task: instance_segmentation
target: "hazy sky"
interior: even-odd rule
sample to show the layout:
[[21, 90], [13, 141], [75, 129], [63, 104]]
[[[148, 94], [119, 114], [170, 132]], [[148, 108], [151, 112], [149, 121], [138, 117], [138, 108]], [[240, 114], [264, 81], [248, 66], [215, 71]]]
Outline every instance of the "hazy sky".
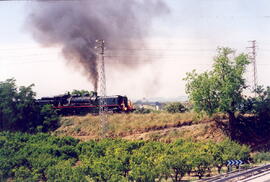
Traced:
[[[228, 46], [236, 49], [240, 52], [248, 52], [246, 47], [250, 46], [249, 40], [257, 40], [258, 45], [257, 54], [257, 60], [258, 78], [259, 84], [270, 85], [270, 76], [268, 72], [270, 68], [270, 64], [268, 61], [270, 57], [270, 1], [262, 0], [164, 0], [170, 8], [171, 12], [165, 16], [159, 18], [154, 21], [147, 40], [149, 47], [147, 50], [140, 50], [145, 56], [155, 60], [150, 64], [144, 65], [137, 69], [131, 70], [114, 70], [107, 66], [107, 95], [116, 94], [126, 95], [134, 99], [139, 99], [145, 97], [176, 97], [185, 95], [185, 91], [184, 87], [185, 83], [182, 79], [185, 75], [185, 73], [193, 70], [204, 71], [210, 68], [218, 46]], [[18, 85], [28, 85], [34, 82], [35, 86], [34, 89], [39, 96], [49, 96], [62, 93], [69, 90], [78, 89], [83, 89], [92, 90], [94, 86], [77, 70], [67, 64], [60, 54], [59, 48], [41, 48], [32, 38], [29, 32], [26, 31], [24, 23], [29, 9], [32, 3], [31, 1], [24, 2], [20, 1], [0, 2], [0, 81], [13, 77], [16, 78]], [[247, 80], [251, 81], [251, 72], [247, 76]]]

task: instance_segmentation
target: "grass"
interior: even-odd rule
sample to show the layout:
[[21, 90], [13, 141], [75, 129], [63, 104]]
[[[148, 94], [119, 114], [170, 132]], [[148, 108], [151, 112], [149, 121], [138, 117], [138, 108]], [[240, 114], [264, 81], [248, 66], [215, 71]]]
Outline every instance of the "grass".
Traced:
[[[212, 138], [217, 135], [214, 130], [209, 123], [213, 120], [206, 116], [200, 116], [195, 113], [188, 112], [186, 113], [179, 113], [173, 114], [164, 112], [162, 113], [136, 114], [135, 113], [125, 114], [114, 114], [108, 115], [108, 121], [106, 129], [106, 135], [110, 137], [119, 138], [119, 137], [129, 139], [143, 139], [169, 142], [181, 137], [199, 139], [197, 140], [208, 138], [206, 139]], [[85, 116], [75, 116], [63, 117], [61, 120], [61, 127], [54, 132], [54, 134], [62, 136], [72, 136], [77, 137], [83, 140], [93, 139], [97, 139], [101, 136], [100, 131], [100, 120], [99, 116], [94, 116], [89, 114]], [[213, 132], [210, 138], [207, 134]]]
[[192, 139], [194, 141], [198, 141], [211, 140], [217, 142], [221, 141], [226, 137], [221, 129], [217, 128], [212, 120], [207, 123], [203, 123], [205, 122], [179, 127], [175, 127], [169, 128], [162, 130], [154, 130], [149, 132], [131, 135], [126, 136], [124, 137], [125, 139], [134, 140], [145, 139], [143, 140], [159, 141], [163, 142], [168, 143], [172, 142], [180, 138], [188, 139]]
[[129, 134], [130, 133], [137, 132], [146, 131], [165, 128], [173, 126], [179, 125], [185, 122], [192, 122], [197, 120], [195, 114], [191, 113], [176, 114], [160, 113], [150, 113], [148, 114], [123, 114], [111, 115], [109, 118], [109, 128], [111, 129], [112, 133], [118, 134], [123, 133]]

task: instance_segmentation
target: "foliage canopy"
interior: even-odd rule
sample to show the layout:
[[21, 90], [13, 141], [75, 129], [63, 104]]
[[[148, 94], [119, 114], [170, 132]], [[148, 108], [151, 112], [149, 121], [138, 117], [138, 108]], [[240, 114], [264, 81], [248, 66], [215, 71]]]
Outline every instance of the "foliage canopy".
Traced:
[[53, 110], [50, 106], [46, 105], [42, 108], [35, 104], [35, 98], [36, 93], [32, 91], [33, 84], [29, 86], [25, 87], [26, 86], [17, 87], [14, 79], [7, 79], [6, 81], [0, 82], [0, 130], [18, 131], [29, 132], [46, 132], [54, 129], [58, 127], [59, 118], [55, 110]]
[[227, 113], [232, 116], [234, 112], [238, 110], [242, 103], [243, 99], [242, 92], [247, 87], [243, 76], [246, 69], [246, 66], [250, 63], [246, 54], [242, 54], [235, 56], [235, 51], [229, 48], [218, 48], [218, 55], [214, 58], [214, 62], [212, 71], [208, 71], [201, 74], [196, 73], [196, 71], [190, 72], [192, 73], [187, 73], [187, 77], [185, 79], [187, 82], [186, 87], [186, 91], [188, 95], [194, 106], [195, 111], [199, 112], [203, 111], [210, 115], [217, 112], [223, 112]]
[[92, 91], [83, 90], [79, 90], [75, 89], [70, 93], [73, 94], [80, 96], [86, 96], [84, 95], [91, 96], [92, 96], [96, 93]]
[[226, 159], [241, 159], [245, 161], [249, 161], [249, 148], [238, 144], [229, 140], [225, 142], [218, 144], [210, 142], [196, 142], [185, 140], [179, 140], [170, 144], [148, 141], [133, 141], [106, 139], [98, 141], [79, 142], [79, 140], [69, 137], [57, 137], [42, 133], [34, 135], [23, 133], [0, 132], [0, 180], [3, 181], [8, 178], [17, 181], [68, 181], [81, 182], [94, 181], [98, 182], [103, 181], [135, 181], [148, 182], [161, 181], [165, 179], [170, 179], [175, 182], [180, 181], [188, 172], [200, 178], [207, 174], [212, 169], [218, 166], [223, 166]]

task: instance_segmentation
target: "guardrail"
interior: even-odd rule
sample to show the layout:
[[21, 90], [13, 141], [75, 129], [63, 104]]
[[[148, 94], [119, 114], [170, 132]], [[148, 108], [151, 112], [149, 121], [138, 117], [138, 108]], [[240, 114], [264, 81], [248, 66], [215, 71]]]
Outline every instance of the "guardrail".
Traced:
[[252, 176], [254, 176], [266, 171], [266, 170], [270, 169], [270, 164], [266, 164], [268, 165], [265, 165], [253, 168], [239, 172], [235, 172], [224, 174], [214, 177], [202, 180], [199, 181], [214, 182], [225, 182], [239, 180], [251, 177]]

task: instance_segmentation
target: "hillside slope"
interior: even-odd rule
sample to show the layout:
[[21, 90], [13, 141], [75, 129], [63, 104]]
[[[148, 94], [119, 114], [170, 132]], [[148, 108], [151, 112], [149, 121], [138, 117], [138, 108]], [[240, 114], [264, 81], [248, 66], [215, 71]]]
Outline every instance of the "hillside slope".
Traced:
[[[216, 126], [215, 122], [212, 118], [204, 117], [199, 118], [195, 113], [180, 113], [176, 114], [162, 113], [151, 113], [149, 114], [118, 114], [108, 115], [108, 120], [105, 135], [112, 138], [123, 138], [131, 140], [139, 140], [137, 139], [171, 142], [178, 138], [191, 138], [194, 140], [204, 140], [206, 139], [216, 141], [221, 141], [226, 137], [222, 130]], [[100, 133], [100, 121], [98, 116], [87, 115], [85, 116], [77, 116], [63, 117], [61, 120], [61, 127], [54, 132], [55, 135], [66, 136], [72, 136], [80, 139], [84, 141], [92, 139], [98, 139], [105, 133]]]

